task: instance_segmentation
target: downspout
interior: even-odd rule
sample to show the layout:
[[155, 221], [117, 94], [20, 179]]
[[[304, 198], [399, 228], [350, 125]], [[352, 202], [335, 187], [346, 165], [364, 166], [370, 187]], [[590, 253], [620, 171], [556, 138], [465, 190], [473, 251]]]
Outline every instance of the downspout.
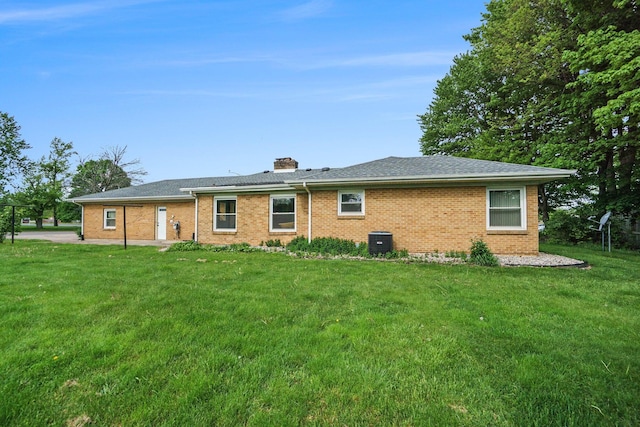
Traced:
[[79, 203], [75, 202], [71, 202], [81, 207], [81, 227], [79, 239], [84, 240], [84, 204]]
[[192, 192], [190, 192], [191, 195], [195, 197], [195, 218], [194, 237], [193, 239], [196, 243], [198, 240], [198, 197]]
[[308, 242], [311, 243], [312, 237], [312, 196], [310, 191], [308, 187], [307, 186], [306, 182], [303, 182], [303, 186], [306, 191], [308, 195]]

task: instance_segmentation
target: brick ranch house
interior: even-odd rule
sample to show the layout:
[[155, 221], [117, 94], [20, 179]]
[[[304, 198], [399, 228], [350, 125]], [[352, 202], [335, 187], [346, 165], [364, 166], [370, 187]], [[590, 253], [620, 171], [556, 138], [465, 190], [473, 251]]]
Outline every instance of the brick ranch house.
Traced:
[[300, 169], [297, 162], [290, 158], [275, 159], [274, 170], [251, 175], [167, 180], [78, 197], [70, 200], [82, 206], [82, 235], [89, 239], [123, 239], [125, 226], [128, 239], [151, 240], [195, 240], [201, 243], [216, 244], [248, 243], [254, 245], [278, 239], [285, 244], [295, 237], [331, 237], [367, 242], [369, 233], [382, 230], [392, 234], [393, 248], [417, 252], [469, 251], [472, 239], [483, 239], [495, 254], [538, 254], [538, 184], [569, 177], [574, 171], [443, 156], [423, 156], [408, 158], [391, 157], [342, 168]]

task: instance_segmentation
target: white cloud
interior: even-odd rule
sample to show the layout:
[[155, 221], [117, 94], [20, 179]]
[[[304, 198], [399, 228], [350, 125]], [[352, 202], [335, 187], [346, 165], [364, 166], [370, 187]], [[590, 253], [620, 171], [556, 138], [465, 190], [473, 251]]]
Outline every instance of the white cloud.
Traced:
[[0, 11], [0, 24], [15, 23], [33, 22], [54, 21], [75, 18], [98, 13], [103, 11], [131, 6], [141, 4], [157, 2], [159, 0], [124, 0], [122, 1], [103, 1], [78, 3], [49, 7], [34, 9], [20, 9], [5, 11]]
[[308, 82], [303, 85], [279, 82], [270, 82], [254, 83], [249, 87], [223, 88], [169, 88], [132, 90], [117, 92], [120, 94], [138, 96], [171, 97], [201, 97], [274, 100], [288, 101], [313, 100], [325, 102], [364, 102], [398, 98], [407, 96], [407, 92], [419, 94], [433, 86], [439, 77], [434, 75], [419, 75], [415, 76], [404, 76], [393, 79], [377, 80], [360, 84], [345, 84], [339, 85], [329, 82]]
[[281, 11], [278, 15], [280, 18], [286, 21], [297, 21], [315, 17], [321, 15], [331, 8], [333, 2], [329, 0], [312, 0], [304, 3]]
[[322, 58], [303, 54], [297, 55], [290, 53], [280, 53], [238, 54], [226, 56], [219, 56], [206, 54], [183, 58], [143, 61], [137, 61], [140, 66], [197, 67], [219, 64], [232, 63], [267, 63], [298, 71], [327, 69], [334, 68], [383, 67], [403, 68], [412, 67], [423, 68], [437, 66], [450, 66], [454, 57], [457, 53], [451, 52], [441, 52], [424, 51], [404, 53], [361, 56], [356, 56], [345, 58]]
[[306, 63], [302, 68], [313, 69], [325, 68], [373, 66], [384, 67], [418, 67], [438, 65], [451, 65], [453, 57], [458, 53], [423, 51], [421, 52], [414, 52], [394, 54], [374, 55], [340, 59], [318, 60], [320, 61]]

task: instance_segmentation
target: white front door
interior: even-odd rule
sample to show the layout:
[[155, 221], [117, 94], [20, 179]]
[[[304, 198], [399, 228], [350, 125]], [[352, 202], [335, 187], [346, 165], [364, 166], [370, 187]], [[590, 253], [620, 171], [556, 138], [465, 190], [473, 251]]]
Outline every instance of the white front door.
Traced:
[[157, 240], [166, 240], [166, 207], [158, 207], [157, 212]]

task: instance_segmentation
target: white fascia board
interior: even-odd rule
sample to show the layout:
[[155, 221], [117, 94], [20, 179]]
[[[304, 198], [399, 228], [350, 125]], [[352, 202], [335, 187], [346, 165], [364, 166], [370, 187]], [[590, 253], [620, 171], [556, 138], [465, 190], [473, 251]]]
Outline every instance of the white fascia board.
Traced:
[[274, 185], [258, 185], [236, 186], [203, 187], [189, 188], [181, 188], [180, 191], [188, 192], [192, 194], [223, 193], [252, 193], [261, 192], [284, 191], [290, 191], [294, 189], [291, 185], [285, 184], [276, 184]]
[[134, 197], [112, 198], [90, 198], [84, 199], [80, 198], [68, 199], [64, 200], [78, 204], [92, 204], [115, 203], [142, 202], [165, 201], [190, 201], [194, 199], [194, 196], [188, 195], [170, 196], [146, 196]]
[[395, 177], [336, 179], [326, 179], [290, 181], [286, 181], [286, 183], [296, 187], [305, 186], [324, 186], [329, 185], [333, 186], [356, 185], [368, 184], [381, 185], [420, 184], [443, 184], [493, 182], [512, 181], [516, 180], [525, 182], [529, 181], [542, 183], [571, 176], [575, 171], [566, 170], [561, 172], [533, 174], [510, 173], [497, 175], [493, 174], [459, 175], [417, 176]]

